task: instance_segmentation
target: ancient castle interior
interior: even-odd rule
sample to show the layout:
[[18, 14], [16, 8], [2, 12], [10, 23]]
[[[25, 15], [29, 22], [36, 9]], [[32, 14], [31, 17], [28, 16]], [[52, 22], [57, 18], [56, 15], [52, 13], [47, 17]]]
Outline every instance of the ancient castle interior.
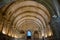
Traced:
[[60, 2], [59, 4], [60, 1], [58, 0], [1, 0], [0, 3], [0, 40], [60, 40]]

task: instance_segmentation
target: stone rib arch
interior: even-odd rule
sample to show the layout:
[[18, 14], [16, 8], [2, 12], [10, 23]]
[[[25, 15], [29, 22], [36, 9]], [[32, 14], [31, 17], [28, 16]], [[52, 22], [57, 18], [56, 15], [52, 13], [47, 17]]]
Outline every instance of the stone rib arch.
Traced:
[[[49, 12], [46, 7], [39, 3], [32, 1], [15, 2], [11, 4], [5, 12], [7, 14], [5, 16], [6, 17], [6, 20], [8, 22], [8, 19], [10, 23], [9, 25], [7, 25], [8, 23], [6, 24], [7, 25], [7, 27], [10, 27], [9, 32], [7, 35], [13, 36], [12, 37], [20, 37], [16, 35], [16, 36], [14, 36], [15, 34], [14, 33], [19, 34], [20, 36], [19, 31], [17, 31], [18, 33], [15, 32], [14, 33], [11, 33], [11, 35], [10, 35], [10, 32], [13, 32], [13, 31], [10, 31], [10, 29], [12, 30], [18, 30], [18, 29], [16, 29], [17, 27], [20, 28], [22, 24], [23, 25], [24, 22], [22, 20], [25, 20], [26, 19], [28, 20], [30, 19], [30, 20], [34, 20], [35, 21], [35, 24], [38, 24], [39, 23], [41, 25], [37, 26], [37, 30], [38, 28], [42, 28], [42, 29], [40, 29], [42, 33], [42, 36], [45, 36], [45, 33], [47, 35], [47, 33], [46, 33], [47, 30], [46, 30], [47, 27], [49, 29], [49, 32], [50, 32], [50, 27], [48, 27], [48, 23], [50, 22], [50, 15]], [[34, 25], [32, 25], [33, 23], [32, 23], [33, 21], [31, 21], [31, 25], [28, 26], [31, 26], [32, 25], [33, 27]], [[13, 29], [11, 29], [12, 27]], [[21, 23], [21, 22], [23, 22]], [[9, 25], [11, 25], [9, 26]], [[20, 25], [18, 26], [18, 25]], [[29, 21], [28, 21], [29, 22]], [[26, 22], [25, 22], [26, 23]], [[25, 24], [24, 24], [25, 25]], [[36, 28], [36, 27], [35, 28]], [[14, 35], [13, 34], [14, 34]]]

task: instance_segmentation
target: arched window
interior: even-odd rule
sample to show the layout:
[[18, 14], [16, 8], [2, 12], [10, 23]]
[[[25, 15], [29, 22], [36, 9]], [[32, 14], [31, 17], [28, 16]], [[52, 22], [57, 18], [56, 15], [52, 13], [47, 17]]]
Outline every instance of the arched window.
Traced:
[[25, 40], [31, 40], [32, 32], [31, 31], [27, 31], [27, 39]]
[[32, 32], [31, 31], [27, 31], [27, 36], [32, 36]]

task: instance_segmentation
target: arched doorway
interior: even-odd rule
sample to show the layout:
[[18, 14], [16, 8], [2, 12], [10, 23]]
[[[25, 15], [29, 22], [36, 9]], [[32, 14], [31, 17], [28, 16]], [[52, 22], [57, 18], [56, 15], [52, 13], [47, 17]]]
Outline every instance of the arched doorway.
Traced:
[[38, 31], [34, 31], [33, 38], [35, 40], [39, 40], [39, 32]]
[[31, 31], [27, 31], [27, 35], [26, 39], [28, 40], [32, 40], [32, 37], [31, 39], [32, 35], [32, 32]]

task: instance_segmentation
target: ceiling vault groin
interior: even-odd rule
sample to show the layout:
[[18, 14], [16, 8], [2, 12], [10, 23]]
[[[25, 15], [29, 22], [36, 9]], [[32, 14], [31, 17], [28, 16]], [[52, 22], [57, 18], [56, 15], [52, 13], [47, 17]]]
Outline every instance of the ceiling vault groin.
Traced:
[[[3, 34], [5, 34], [9, 36], [15, 37], [16, 38], [20, 38], [20, 32], [18, 31], [22, 30], [26, 31], [30, 29], [33, 31], [37, 30], [41, 32], [41, 36], [48, 37], [46, 36], [51, 36], [52, 35], [52, 31], [49, 24], [51, 17], [49, 12], [46, 7], [39, 3], [34, 1], [25, 1], [21, 2], [15, 1], [17, 2], [14, 2], [4, 7], [4, 9], [5, 9], [3, 13], [5, 13], [4, 17], [6, 18], [3, 22], [4, 26], [3, 24], [3, 29], [1, 29]], [[23, 30], [23, 28], [24, 28], [24, 29]], [[34, 28], [35, 28], [35, 29], [34, 30]], [[39, 28], [40, 28], [40, 29], [39, 30]], [[17, 36], [17, 34], [18, 34], [18, 35]]]

